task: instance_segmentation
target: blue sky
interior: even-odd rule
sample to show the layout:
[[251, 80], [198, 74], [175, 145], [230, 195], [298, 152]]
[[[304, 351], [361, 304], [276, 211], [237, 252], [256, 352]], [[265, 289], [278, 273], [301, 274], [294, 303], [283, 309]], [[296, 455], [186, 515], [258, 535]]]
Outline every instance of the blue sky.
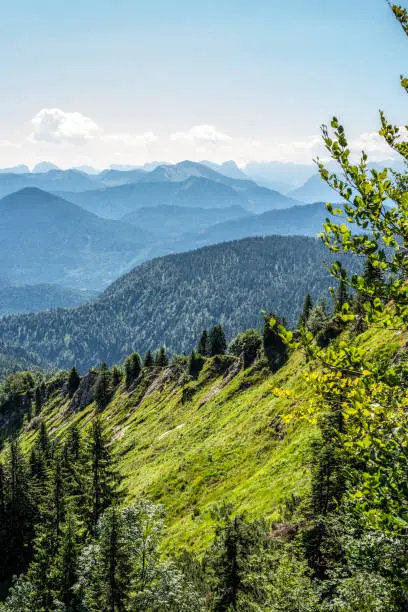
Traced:
[[154, 159], [175, 161], [184, 158], [221, 160], [235, 158], [241, 165], [250, 159], [310, 161], [318, 149], [319, 126], [334, 114], [342, 118], [357, 149], [362, 141], [377, 159], [388, 155], [372, 133], [377, 129], [380, 106], [396, 124], [405, 124], [406, 99], [399, 85], [399, 76], [408, 66], [408, 43], [384, 0], [237, 0], [197, 1], [63, 0], [3, 0], [0, 38], [2, 93], [0, 107], [0, 164], [29, 163], [47, 158], [63, 166], [86, 163], [101, 167], [113, 163], [138, 163]]

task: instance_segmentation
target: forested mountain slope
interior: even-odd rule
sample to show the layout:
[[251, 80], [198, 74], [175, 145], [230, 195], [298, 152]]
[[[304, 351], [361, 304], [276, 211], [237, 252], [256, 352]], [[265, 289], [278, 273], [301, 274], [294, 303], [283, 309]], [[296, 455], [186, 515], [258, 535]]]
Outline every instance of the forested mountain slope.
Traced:
[[72, 309], [58, 309], [54, 311], [31, 314], [6, 316], [0, 319], [0, 336], [6, 344], [15, 344], [35, 353], [44, 361], [63, 367], [69, 367], [74, 363], [83, 371], [104, 361], [110, 363], [119, 362], [134, 349], [142, 353], [165, 344], [171, 352], [189, 352], [203, 328], [221, 321], [229, 339], [239, 331], [262, 324], [261, 310], [277, 312], [293, 325], [298, 319], [305, 295], [310, 292], [314, 299], [327, 295], [333, 280], [321, 262], [335, 259], [318, 240], [312, 238], [271, 236], [264, 238], [253, 238], [211, 246], [191, 252], [168, 256], [144, 263], [116, 281], [94, 302]]
[[[310, 476], [305, 460], [313, 431], [309, 424], [287, 429], [282, 424], [279, 411], [289, 403], [274, 397], [270, 390], [284, 380], [306, 392], [301, 370], [304, 365], [298, 354], [276, 374], [272, 376], [266, 364], [245, 370], [240, 369], [238, 360], [226, 355], [208, 359], [197, 380], [183, 383], [183, 368], [174, 364], [164, 368], [145, 368], [138, 385], [127, 391], [123, 380], [110, 403], [104, 408], [103, 417], [123, 481], [123, 488], [128, 490], [127, 502], [143, 497], [165, 505], [170, 532], [169, 548], [179, 549], [184, 546], [200, 552], [209, 543], [214, 526], [209, 512], [217, 502], [232, 502], [237, 510], [247, 510], [251, 517], [264, 515], [277, 519], [286, 502], [294, 495], [303, 496], [308, 491]], [[94, 402], [82, 409], [73, 409], [68, 396], [60, 386], [43, 406], [41, 416], [55, 437], [63, 436], [73, 422], [77, 423], [80, 429], [89, 429], [94, 414]], [[23, 436], [24, 447], [31, 444], [37, 435], [35, 429], [30, 428]]]
[[[164, 367], [151, 366], [143, 369], [137, 380], [127, 386], [124, 378], [118, 383], [105, 406], [98, 410], [94, 401], [97, 372], [87, 375], [80, 384], [77, 395], [71, 400], [67, 390], [67, 371], [51, 379], [44, 388], [40, 416], [26, 422], [20, 441], [24, 449], [28, 450], [38, 437], [37, 430], [42, 419], [55, 440], [62, 440], [74, 422], [82, 433], [90, 431], [93, 420], [100, 414], [122, 478], [121, 486], [129, 503], [143, 497], [164, 505], [170, 530], [165, 544], [168, 550], [177, 551], [184, 547], [200, 553], [210, 544], [215, 525], [212, 511], [218, 504], [231, 503], [236, 511], [245, 511], [250, 519], [261, 517], [278, 522], [303, 516], [301, 503], [310, 494], [312, 445], [318, 434], [317, 426], [306, 419], [288, 423], [284, 419], [296, 406], [298, 396], [305, 402], [312, 395], [305, 374], [316, 366], [307, 362], [302, 352], [294, 352], [277, 372], [272, 373], [261, 351], [255, 363], [244, 369], [239, 358], [232, 355], [220, 355], [206, 359], [197, 379], [187, 375], [187, 363], [179, 360]], [[357, 337], [349, 337], [349, 344], [381, 359], [387, 354], [395, 354], [404, 344], [404, 337], [392, 331], [369, 330]], [[10, 405], [3, 405], [0, 414], [0, 435], [8, 422]], [[289, 391], [281, 395], [274, 392], [277, 387]], [[24, 411], [29, 415], [27, 404]]]

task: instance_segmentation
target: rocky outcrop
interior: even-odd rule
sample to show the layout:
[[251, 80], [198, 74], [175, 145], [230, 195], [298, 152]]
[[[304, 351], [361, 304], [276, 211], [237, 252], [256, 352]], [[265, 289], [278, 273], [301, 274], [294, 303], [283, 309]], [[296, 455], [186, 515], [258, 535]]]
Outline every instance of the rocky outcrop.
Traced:
[[88, 374], [81, 378], [78, 388], [73, 395], [68, 407], [69, 411], [79, 412], [85, 408], [94, 401], [94, 388], [98, 374], [93, 371], [89, 371]]

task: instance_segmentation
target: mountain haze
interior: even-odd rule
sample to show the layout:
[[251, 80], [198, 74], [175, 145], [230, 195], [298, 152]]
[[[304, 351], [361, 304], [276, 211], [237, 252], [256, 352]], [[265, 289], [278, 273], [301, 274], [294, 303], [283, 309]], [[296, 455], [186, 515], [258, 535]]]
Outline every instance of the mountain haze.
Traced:
[[141, 258], [141, 252], [148, 238], [146, 232], [124, 223], [102, 219], [63, 199], [34, 188], [27, 188], [6, 197], [0, 200], [0, 241], [2, 245], [2, 257], [0, 261], [0, 273], [19, 283], [32, 283], [34, 278], [36, 283], [57, 283], [72, 287], [95, 289], [107, 284]]

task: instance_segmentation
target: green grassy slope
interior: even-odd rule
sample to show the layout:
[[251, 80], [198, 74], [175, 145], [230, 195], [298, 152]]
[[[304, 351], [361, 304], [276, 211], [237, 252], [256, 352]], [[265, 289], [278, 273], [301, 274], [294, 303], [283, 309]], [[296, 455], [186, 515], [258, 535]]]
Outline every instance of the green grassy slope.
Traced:
[[[309, 395], [302, 373], [308, 367], [299, 353], [294, 353], [286, 365], [273, 375], [259, 365], [233, 373], [234, 366], [232, 357], [217, 357], [208, 359], [198, 379], [183, 386], [180, 379], [182, 374], [176, 366], [148, 369], [136, 389], [127, 393], [122, 382], [111, 402], [103, 412], [104, 422], [112, 438], [112, 444], [130, 501], [142, 496], [165, 505], [169, 528], [168, 547], [184, 547], [201, 552], [211, 539], [214, 526], [209, 512], [214, 505], [223, 501], [232, 502], [237, 510], [246, 511], [250, 517], [263, 515], [272, 520], [280, 520], [284, 514], [285, 502], [306, 497], [310, 484], [309, 459], [310, 443], [315, 434], [315, 427], [305, 420], [285, 427], [279, 415], [290, 409], [293, 399], [277, 398], [272, 392], [273, 387], [285, 387], [305, 398]], [[68, 400], [58, 392], [47, 403], [42, 413], [51, 435], [63, 436], [68, 426], [76, 419], [82, 428], [88, 426], [94, 413], [93, 405], [78, 413], [67, 413]], [[371, 351], [379, 351], [385, 346], [399, 347], [404, 339], [391, 332], [370, 332], [358, 336], [358, 342]], [[32, 430], [22, 434], [24, 446], [30, 445], [36, 434]]]

